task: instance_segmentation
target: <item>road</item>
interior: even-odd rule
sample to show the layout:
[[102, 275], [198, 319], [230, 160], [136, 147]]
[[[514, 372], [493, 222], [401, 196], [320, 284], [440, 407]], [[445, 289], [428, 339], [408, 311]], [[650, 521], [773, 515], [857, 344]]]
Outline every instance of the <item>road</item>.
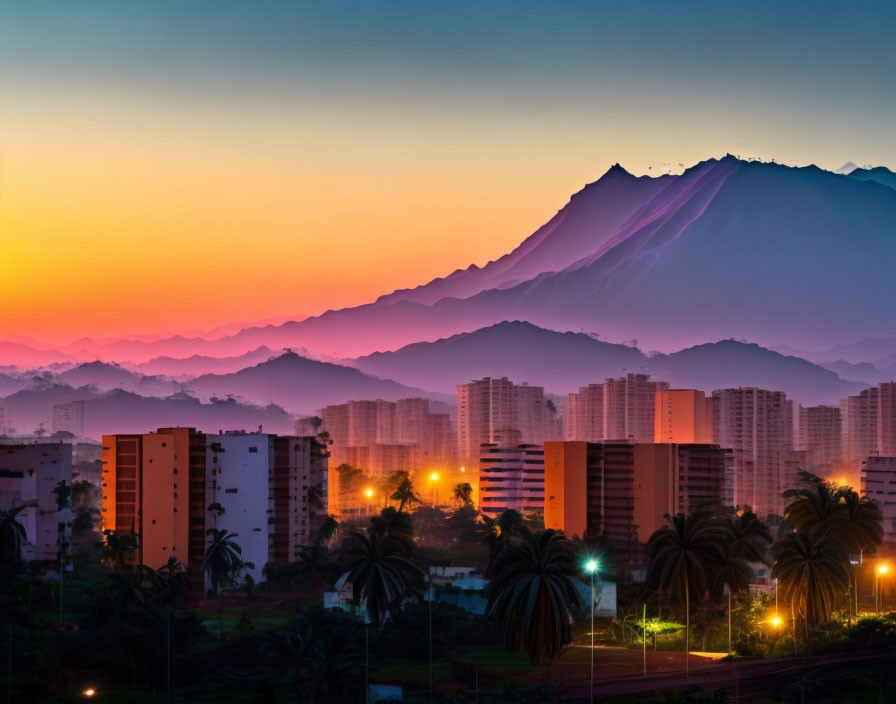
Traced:
[[[874, 673], [885, 667], [892, 667], [894, 654], [890, 652], [865, 652], [829, 655], [713, 663], [694, 662], [689, 677], [685, 677], [683, 672], [662, 672], [654, 675], [608, 679], [602, 677], [595, 682], [595, 699], [618, 695], [647, 693], [666, 690], [699, 688], [707, 690], [725, 689], [740, 698], [768, 694], [788, 679], [794, 679], [806, 672], [830, 672], [833, 679], [839, 671]], [[589, 696], [589, 684], [576, 677], [575, 682], [567, 682], [566, 695], [575, 700], [587, 700]]]

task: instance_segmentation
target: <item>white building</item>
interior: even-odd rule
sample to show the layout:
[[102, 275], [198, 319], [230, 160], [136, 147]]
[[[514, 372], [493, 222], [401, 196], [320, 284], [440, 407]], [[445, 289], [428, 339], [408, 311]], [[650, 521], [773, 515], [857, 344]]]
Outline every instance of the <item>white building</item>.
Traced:
[[206, 506], [218, 504], [224, 511], [207, 511], [206, 527], [223, 529], [238, 535], [233, 541], [241, 547], [241, 561], [254, 563], [254, 568], [245, 570], [259, 583], [262, 579], [262, 571], [269, 558], [270, 527], [268, 522], [270, 478], [273, 472], [274, 454], [274, 437], [268, 434], [228, 431], [222, 434], [207, 436], [206, 451], [207, 480], [206, 485]]
[[[495, 518], [508, 508], [523, 513], [544, 513], [544, 445], [521, 444], [499, 434], [499, 442], [482, 444], [480, 448], [479, 471], [480, 510], [485, 514]], [[520, 433], [512, 433], [517, 439]]]
[[72, 471], [72, 445], [59, 442], [39, 442], [28, 444], [0, 444], [0, 511], [23, 505], [28, 507], [17, 515], [17, 521], [24, 526], [28, 543], [23, 550], [23, 560], [56, 561], [57, 555], [58, 523], [63, 522], [68, 523], [71, 519], [71, 510], [58, 511], [56, 495], [52, 492], [61, 481], [71, 483]]
[[889, 543], [896, 543], [896, 457], [870, 456], [862, 463], [861, 482], [861, 488], [863, 495], [877, 502], [883, 516], [882, 524], [884, 533], [882, 542]]

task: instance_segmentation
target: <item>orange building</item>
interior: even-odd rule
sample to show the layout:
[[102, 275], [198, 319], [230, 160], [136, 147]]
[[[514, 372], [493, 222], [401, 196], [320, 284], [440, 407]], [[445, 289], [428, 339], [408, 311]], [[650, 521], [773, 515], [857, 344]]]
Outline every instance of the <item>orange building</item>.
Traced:
[[545, 527], [564, 531], [569, 536], [602, 536], [611, 547], [616, 568], [622, 572], [635, 568], [643, 561], [643, 545], [654, 531], [663, 524], [665, 514], [687, 513], [700, 508], [715, 509], [732, 504], [730, 452], [716, 445], [704, 444], [664, 444], [615, 442], [596, 443], [576, 442], [545, 442]]
[[102, 461], [103, 465], [103, 490], [102, 511], [103, 529], [111, 529], [120, 534], [133, 532], [139, 535], [139, 548], [134, 560], [157, 569], [173, 555], [189, 566], [192, 575], [201, 574], [205, 548], [205, 436], [192, 428], [163, 428], [156, 432], [140, 435], [112, 435], [103, 437]]
[[655, 408], [655, 424], [654, 443], [712, 443], [712, 398], [707, 398], [703, 391], [688, 389], [660, 389], [656, 391]]

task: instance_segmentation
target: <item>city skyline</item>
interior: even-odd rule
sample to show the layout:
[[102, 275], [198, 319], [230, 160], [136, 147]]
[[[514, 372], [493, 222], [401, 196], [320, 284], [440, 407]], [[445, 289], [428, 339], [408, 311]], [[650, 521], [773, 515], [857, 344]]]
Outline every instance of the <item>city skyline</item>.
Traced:
[[[653, 175], [730, 152], [794, 164], [896, 164], [896, 147], [886, 124], [895, 98], [878, 88], [894, 68], [880, 14], [893, 12], [880, 3], [813, 11], [762, 3], [739, 9], [694, 2], [672, 8], [646, 3], [562, 7], [461, 5], [448, 10], [404, 4], [332, 8], [270, 4], [263, 13], [224, 3], [211, 16], [200, 4], [130, 9], [98, 2], [67, 9], [56, 2], [2, 9], [0, 89], [8, 104], [0, 121], [2, 277], [0, 335], [60, 343], [86, 336], [163, 334], [273, 318], [284, 319], [352, 305], [503, 255], [536, 229], [575, 192], [619, 161], [632, 173]], [[59, 283], [53, 291], [38, 285], [48, 275]]]

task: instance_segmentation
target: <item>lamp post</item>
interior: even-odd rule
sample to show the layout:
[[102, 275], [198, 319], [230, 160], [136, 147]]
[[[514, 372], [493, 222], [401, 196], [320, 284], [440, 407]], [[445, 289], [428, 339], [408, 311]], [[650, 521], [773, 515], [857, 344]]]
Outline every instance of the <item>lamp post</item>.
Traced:
[[593, 704], [594, 696], [594, 657], [595, 635], [594, 630], [595, 608], [595, 575], [598, 569], [598, 562], [594, 559], [589, 559], [585, 566], [585, 571], [590, 574], [591, 582], [591, 647], [590, 670], [590, 695], [589, 702]]
[[434, 508], [437, 504], [438, 495], [437, 490], [437, 484], [439, 477], [439, 473], [433, 472], [430, 477], [432, 484], [432, 503]]
[[881, 589], [881, 577], [889, 573], [889, 564], [885, 562], [878, 564], [875, 571], [876, 573], [876, 587], [875, 591], [876, 603], [876, 611], [879, 615], [882, 606]]

